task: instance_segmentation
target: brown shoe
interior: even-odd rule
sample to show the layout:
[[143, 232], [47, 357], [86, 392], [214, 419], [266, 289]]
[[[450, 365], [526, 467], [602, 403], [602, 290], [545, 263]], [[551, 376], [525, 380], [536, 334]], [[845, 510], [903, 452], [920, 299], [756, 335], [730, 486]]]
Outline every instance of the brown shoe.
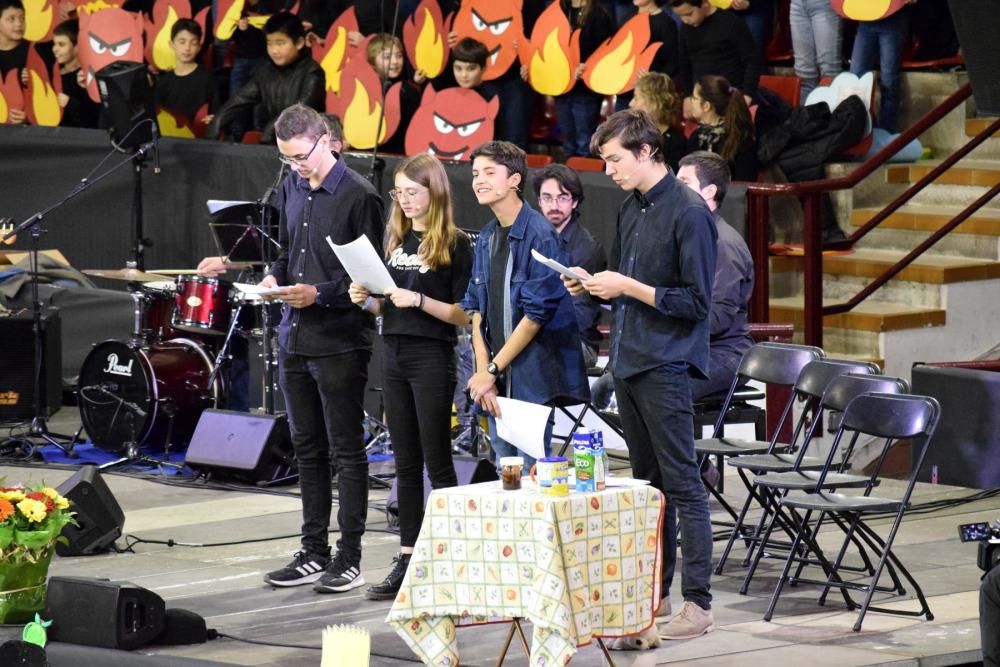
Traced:
[[691, 601], [685, 601], [682, 606], [680, 612], [667, 624], [660, 631], [660, 638], [667, 640], [679, 640], [695, 638], [715, 630], [714, 618], [711, 611], [703, 609]]

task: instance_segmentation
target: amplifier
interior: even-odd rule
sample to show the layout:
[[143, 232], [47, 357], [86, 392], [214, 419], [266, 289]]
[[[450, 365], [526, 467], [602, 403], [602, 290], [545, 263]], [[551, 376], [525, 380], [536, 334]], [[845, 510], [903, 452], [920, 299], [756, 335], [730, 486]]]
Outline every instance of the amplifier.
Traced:
[[[14, 315], [0, 318], [0, 419], [31, 419], [34, 415], [34, 391], [35, 351], [33, 331], [33, 316], [31, 310], [23, 310]], [[42, 315], [42, 359], [41, 389], [43, 416], [51, 415], [61, 407], [62, 389], [61, 372], [62, 368], [61, 327], [58, 308], [47, 308]]]

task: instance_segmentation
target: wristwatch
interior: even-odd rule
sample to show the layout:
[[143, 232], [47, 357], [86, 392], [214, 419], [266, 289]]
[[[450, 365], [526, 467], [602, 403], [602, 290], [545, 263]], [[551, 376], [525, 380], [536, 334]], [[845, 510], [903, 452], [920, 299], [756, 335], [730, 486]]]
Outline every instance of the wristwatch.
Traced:
[[487, 364], [486, 369], [487, 372], [495, 377], [499, 375], [500, 371], [496, 363], [491, 361]]

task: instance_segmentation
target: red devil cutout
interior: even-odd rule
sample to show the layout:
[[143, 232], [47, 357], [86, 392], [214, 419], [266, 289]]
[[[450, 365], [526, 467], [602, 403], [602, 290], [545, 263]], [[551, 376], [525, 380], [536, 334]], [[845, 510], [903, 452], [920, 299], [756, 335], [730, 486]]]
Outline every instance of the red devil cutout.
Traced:
[[80, 63], [86, 75], [86, 85], [90, 98], [96, 102], [100, 102], [100, 96], [96, 84], [95, 73], [115, 61], [143, 62], [143, 20], [141, 15], [125, 11], [119, 8], [101, 9], [92, 15], [81, 11], [78, 44], [78, 52]]
[[522, 0], [462, 0], [460, 7], [453, 17], [452, 29], [460, 39], [470, 37], [484, 44], [489, 54], [483, 80], [493, 80], [504, 74], [514, 62], [517, 56], [517, 45], [524, 40], [523, 31]]
[[494, 122], [499, 110], [499, 100], [495, 96], [488, 102], [474, 90], [455, 87], [436, 92], [429, 84], [425, 89], [420, 106], [413, 116], [406, 133], [405, 146], [407, 155], [429, 153], [445, 160], [468, 160], [469, 155], [474, 148], [494, 138]]

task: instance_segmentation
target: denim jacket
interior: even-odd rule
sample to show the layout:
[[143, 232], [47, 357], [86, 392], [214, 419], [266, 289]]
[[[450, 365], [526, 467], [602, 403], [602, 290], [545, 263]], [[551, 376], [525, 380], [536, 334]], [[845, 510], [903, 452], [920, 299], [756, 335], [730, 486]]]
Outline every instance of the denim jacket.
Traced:
[[[524, 204], [509, 233], [510, 261], [507, 272], [510, 277], [510, 316], [508, 336], [524, 316], [541, 325], [541, 329], [505, 372], [509, 397], [539, 404], [570, 405], [588, 401], [590, 393], [572, 298], [563, 285], [558, 273], [532, 259], [530, 250], [535, 249], [544, 256], [563, 262], [565, 258], [558, 236], [550, 224], [539, 212]], [[482, 230], [476, 242], [471, 281], [461, 305], [467, 311], [481, 313], [481, 333], [488, 346], [490, 339], [487, 321], [489, 285], [490, 241], [500, 222], [493, 218]], [[490, 348], [491, 356], [499, 350]]]

